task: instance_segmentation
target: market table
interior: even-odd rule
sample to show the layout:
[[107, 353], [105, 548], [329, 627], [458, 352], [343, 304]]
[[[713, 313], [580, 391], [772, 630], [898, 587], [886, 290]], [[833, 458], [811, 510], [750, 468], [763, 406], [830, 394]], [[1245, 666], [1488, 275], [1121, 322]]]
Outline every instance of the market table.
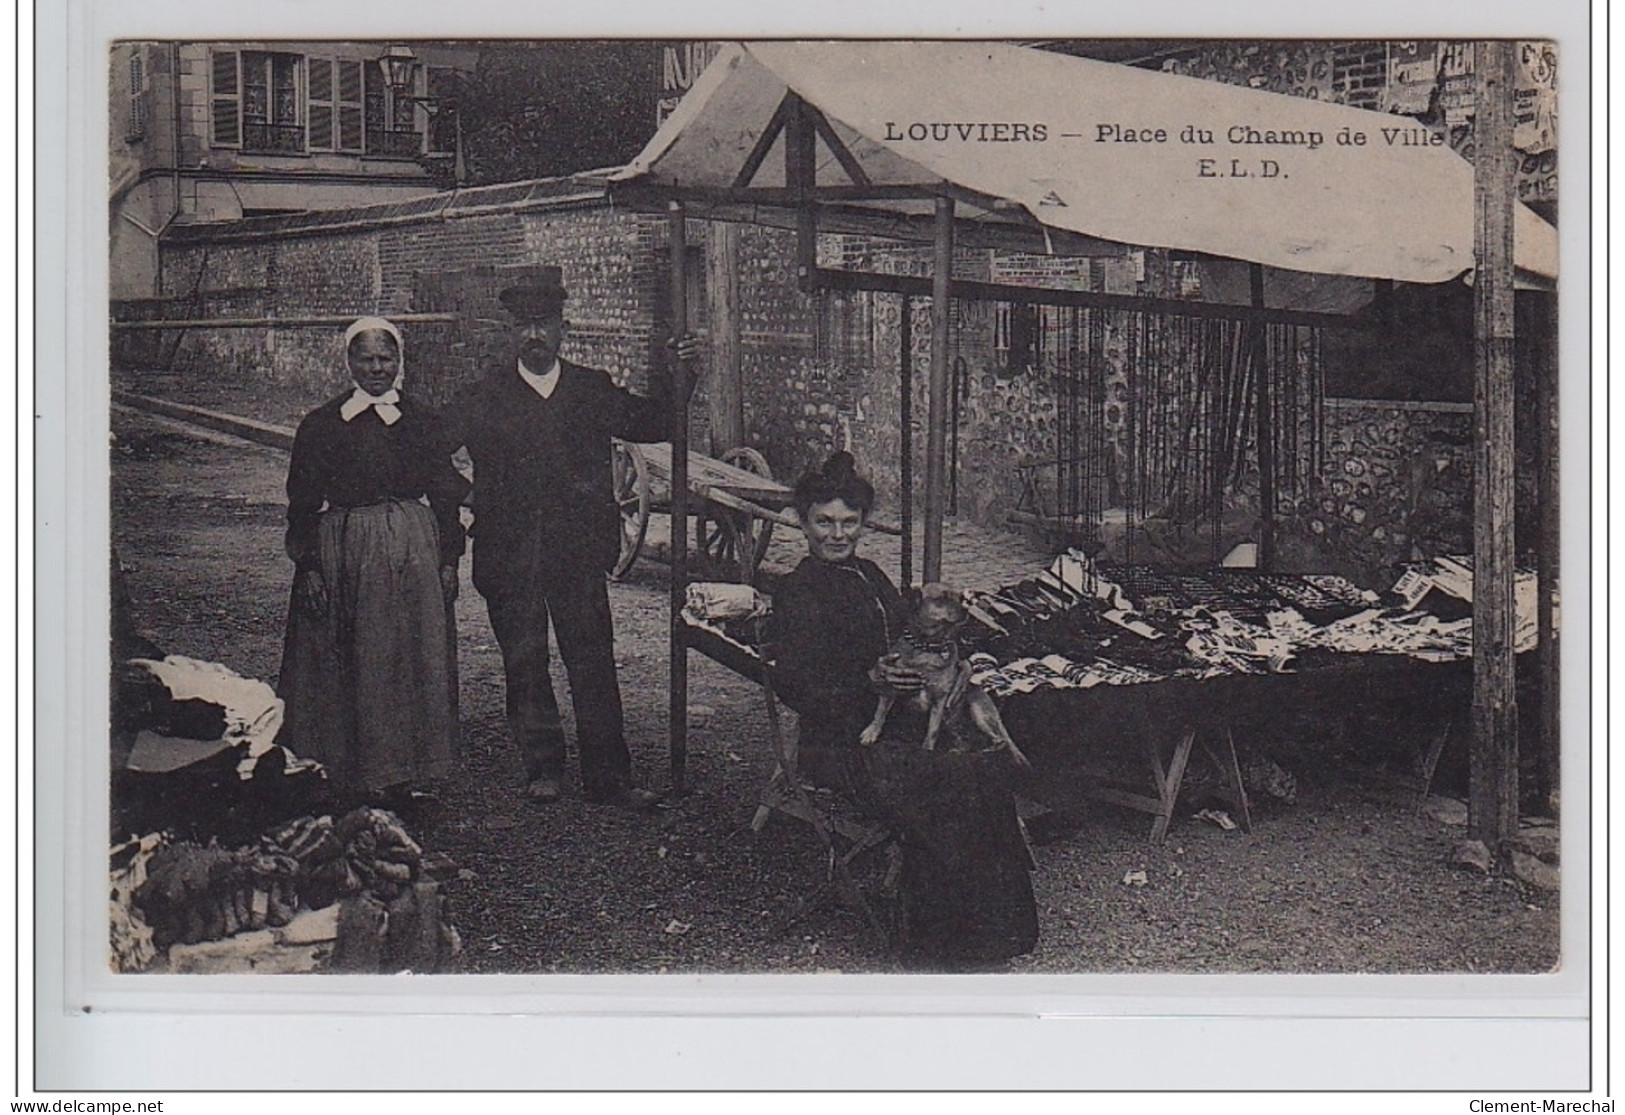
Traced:
[[[1209, 759], [1243, 827], [1249, 827], [1251, 804], [1237, 747], [1288, 756], [1310, 732], [1344, 731], [1348, 722], [1382, 709], [1404, 708], [1418, 768], [1417, 791], [1424, 793], [1446, 743], [1463, 729], [1470, 696], [1471, 662], [1428, 663], [1396, 656], [1348, 655], [1341, 661], [1293, 673], [1162, 679], [1138, 685], [1039, 690], [1005, 697], [1000, 705], [1005, 723], [1034, 766], [1027, 795], [1054, 809], [1075, 809], [1085, 800], [1104, 801], [1151, 814], [1151, 841], [1164, 839], [1192, 758]], [[1149, 783], [1150, 793], [1133, 790]]]
[[[1438, 573], [1411, 571], [1386, 598], [1336, 577], [1219, 570], [1196, 573], [1097, 564], [1075, 551], [1058, 557], [1049, 569], [1015, 585], [965, 595], [974, 622], [961, 632], [961, 645], [978, 683], [997, 699], [1009, 730], [1033, 764], [1027, 795], [1056, 808], [1087, 798], [1112, 802], [1151, 814], [1153, 842], [1164, 838], [1193, 758], [1210, 759], [1242, 820], [1250, 824], [1247, 790], [1236, 742], [1255, 750], [1287, 748], [1381, 712], [1403, 711], [1404, 726], [1381, 729], [1415, 743], [1419, 791], [1425, 794], [1448, 738], [1464, 738], [1471, 680], [1470, 606], [1435, 589], [1460, 587], [1462, 565], [1442, 559]], [[754, 618], [742, 625], [709, 614], [703, 585], [685, 613], [688, 646], [758, 681], [764, 668], [753, 642]], [[767, 606], [751, 589], [750, 613]]]

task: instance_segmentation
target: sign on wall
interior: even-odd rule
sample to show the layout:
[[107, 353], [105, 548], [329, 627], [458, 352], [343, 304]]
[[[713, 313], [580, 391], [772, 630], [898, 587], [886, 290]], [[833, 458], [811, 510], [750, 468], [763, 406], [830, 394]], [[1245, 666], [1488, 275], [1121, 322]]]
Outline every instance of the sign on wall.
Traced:
[[[1397, 41], [1389, 44], [1387, 75], [1381, 104], [1385, 111], [1420, 116], [1437, 112], [1456, 146], [1468, 140], [1473, 112], [1474, 82], [1474, 52], [1472, 42]], [[1514, 97], [1514, 147], [1521, 155], [1517, 179], [1518, 196], [1523, 202], [1555, 200], [1557, 127], [1556, 48], [1552, 42], [1526, 41], [1518, 44]]]
[[662, 44], [658, 95], [656, 105], [658, 126], [664, 123], [699, 75], [719, 51], [721, 44], [716, 41], [687, 41]]

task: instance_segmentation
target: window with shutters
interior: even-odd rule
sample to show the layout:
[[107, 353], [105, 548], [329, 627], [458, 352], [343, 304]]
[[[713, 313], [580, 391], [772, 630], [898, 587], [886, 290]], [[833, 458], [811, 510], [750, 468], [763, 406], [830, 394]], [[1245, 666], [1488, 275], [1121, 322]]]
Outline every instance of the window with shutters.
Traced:
[[129, 58], [129, 122], [126, 134], [126, 142], [139, 142], [146, 137], [148, 99], [146, 93], [145, 59], [138, 46]]
[[238, 147], [242, 145], [240, 53], [233, 51], [216, 51], [211, 53], [211, 116], [212, 120], [211, 141], [214, 147]]
[[246, 151], [299, 155], [305, 151], [306, 137], [302, 116], [300, 83], [303, 59], [299, 54], [263, 52], [241, 52], [241, 73], [242, 147]]
[[359, 154], [364, 150], [362, 61], [355, 60], [313, 57], [307, 59], [307, 80], [308, 146], [311, 151], [334, 151]]
[[[397, 96], [386, 84], [380, 67], [372, 61], [276, 52], [219, 50], [211, 52], [211, 143], [218, 147], [239, 147], [246, 152], [288, 154], [334, 152], [416, 159], [426, 152], [451, 153], [456, 139], [450, 120], [435, 120], [419, 110], [411, 97]], [[452, 70], [418, 68], [412, 89], [415, 94], [448, 88]], [[134, 105], [136, 73], [132, 67], [132, 101]]]

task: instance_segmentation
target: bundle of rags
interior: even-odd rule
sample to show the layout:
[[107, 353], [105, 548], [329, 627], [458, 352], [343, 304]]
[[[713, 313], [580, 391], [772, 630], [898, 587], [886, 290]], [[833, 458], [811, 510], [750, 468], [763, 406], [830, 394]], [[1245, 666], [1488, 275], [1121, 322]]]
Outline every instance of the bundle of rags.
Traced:
[[157, 659], [132, 658], [121, 663], [114, 680], [111, 789], [111, 831], [118, 837], [163, 830], [204, 845], [217, 839], [228, 846], [248, 843], [273, 822], [312, 808], [326, 793], [326, 775], [318, 763], [298, 757], [276, 742], [283, 719], [283, 703], [267, 683], [242, 676], [221, 664], [172, 655]]
[[263, 835], [255, 846], [233, 849], [184, 842], [157, 848], [145, 866], [145, 878], [133, 891], [134, 914], [150, 931], [154, 950], [168, 949], [171, 969], [195, 971], [289, 970], [247, 948], [193, 948], [207, 942], [243, 941], [262, 930], [276, 931], [248, 942], [269, 952], [282, 944], [315, 945], [321, 966], [337, 971], [438, 971], [462, 948], [440, 885], [458, 874], [457, 864], [441, 853], [425, 853], [394, 813], [363, 807], [334, 820], [331, 816], [296, 818]]

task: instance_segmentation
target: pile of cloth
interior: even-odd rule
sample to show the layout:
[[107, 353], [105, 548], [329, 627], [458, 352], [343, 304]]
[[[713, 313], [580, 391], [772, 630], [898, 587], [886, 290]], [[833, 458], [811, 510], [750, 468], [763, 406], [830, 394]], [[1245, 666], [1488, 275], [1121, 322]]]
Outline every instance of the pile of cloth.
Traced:
[[267, 683], [243, 677], [223, 665], [172, 654], [161, 659], [129, 658], [132, 687], [143, 703], [142, 718], [127, 765], [130, 770], [157, 772], [178, 769], [227, 750], [234, 752], [236, 776], [245, 781], [253, 778], [260, 763], [275, 751], [281, 769], [288, 774], [315, 768], [314, 761], [299, 759], [276, 744], [284, 713], [283, 703]]
[[[1289, 672], [1347, 654], [1393, 654], [1437, 663], [1471, 657], [1471, 561], [1463, 558], [1440, 558], [1429, 567], [1408, 569], [1386, 597], [1331, 575], [1289, 575], [1230, 568], [1194, 573], [1100, 564], [1075, 549], [1062, 555], [1045, 571], [1010, 587], [968, 594], [969, 610], [975, 622], [963, 635], [976, 682], [996, 696], [1050, 689], [1132, 684], [1163, 679]], [[1519, 572], [1517, 650], [1534, 646], [1536, 586], [1531, 573]]]
[[[191, 946], [289, 926], [305, 912], [327, 910], [331, 933], [313, 938], [336, 971], [434, 971], [462, 947], [440, 887], [459, 875], [456, 863], [441, 853], [425, 853], [395, 814], [368, 806], [334, 817], [303, 816], [277, 826], [251, 845], [233, 848], [149, 834], [114, 847], [111, 858], [113, 966], [120, 971], [146, 971], [175, 946]], [[265, 941], [268, 948], [282, 940], [274, 934]]]
[[278, 742], [284, 705], [267, 683], [242, 676], [222, 664], [177, 655], [125, 658], [115, 669], [112, 747], [112, 832], [118, 837], [165, 831], [205, 844], [217, 838], [233, 846], [249, 842], [274, 821], [314, 808], [326, 792], [326, 773], [318, 762], [300, 757]]

